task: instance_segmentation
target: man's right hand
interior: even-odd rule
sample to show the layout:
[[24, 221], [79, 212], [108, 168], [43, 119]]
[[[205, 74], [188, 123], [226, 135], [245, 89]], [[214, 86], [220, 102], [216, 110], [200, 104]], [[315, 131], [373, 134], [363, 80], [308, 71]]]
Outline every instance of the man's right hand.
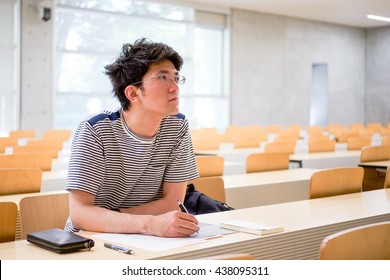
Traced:
[[146, 233], [158, 236], [167, 237], [184, 237], [189, 236], [199, 231], [198, 221], [193, 215], [179, 211], [174, 210], [157, 216], [152, 216], [150, 223], [148, 223]]

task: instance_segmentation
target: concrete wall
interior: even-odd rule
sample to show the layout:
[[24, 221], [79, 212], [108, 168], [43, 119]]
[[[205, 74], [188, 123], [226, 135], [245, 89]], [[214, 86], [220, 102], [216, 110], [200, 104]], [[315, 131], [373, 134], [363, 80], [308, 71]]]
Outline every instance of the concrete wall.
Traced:
[[[22, 0], [21, 11], [22, 22], [21, 35], [21, 97], [21, 128], [35, 129], [39, 134], [46, 130], [53, 128], [54, 82], [53, 52], [54, 40], [54, 34], [53, 30], [54, 22], [53, 18], [49, 21], [44, 21], [39, 18], [36, 6], [42, 0]], [[51, 15], [54, 16], [54, 10]]]
[[19, 59], [19, 32], [18, 27], [13, 24], [19, 20], [18, 15], [19, 14], [14, 12], [18, 7], [13, 0], [1, 0], [0, 3], [0, 113], [0, 136], [2, 132], [7, 132], [19, 126], [19, 117], [15, 118], [15, 116], [19, 110], [19, 75], [18, 71]]
[[384, 123], [390, 122], [390, 27], [382, 27], [384, 28], [367, 29], [367, 52], [366, 75], [366, 98], [365, 102], [366, 122], [375, 122], [380, 121]]
[[235, 9], [232, 12], [231, 52], [232, 58], [232, 83], [231, 87], [232, 123], [239, 125], [257, 124], [264, 125], [279, 123], [286, 125], [291, 124], [309, 125], [310, 98], [312, 67], [313, 63], [328, 63], [328, 84], [329, 94], [328, 121], [342, 123], [346, 125], [353, 122], [365, 122], [364, 108], [365, 92], [365, 45], [366, 33], [365, 29], [342, 26], [267, 14]]

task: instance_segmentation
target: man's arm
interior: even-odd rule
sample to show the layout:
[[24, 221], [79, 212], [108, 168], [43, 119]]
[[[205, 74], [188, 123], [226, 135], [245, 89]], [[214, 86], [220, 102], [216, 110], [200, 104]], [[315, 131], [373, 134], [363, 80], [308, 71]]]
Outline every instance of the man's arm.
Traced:
[[70, 217], [74, 227], [85, 230], [101, 232], [130, 233], [142, 233], [170, 237], [177, 237], [188, 236], [198, 231], [197, 221], [195, 217], [189, 214], [176, 210], [159, 215], [155, 215], [148, 213], [144, 214], [122, 213], [110, 210], [94, 205], [94, 196], [86, 192], [74, 190], [70, 190]]
[[177, 200], [184, 201], [185, 194], [186, 190], [187, 182], [174, 183], [170, 183], [164, 182], [163, 187], [163, 195], [162, 199], [157, 200], [141, 205], [134, 207], [123, 209], [121, 209], [121, 212], [135, 214], [142, 214], [157, 215], [165, 213], [174, 210], [179, 210], [178, 203], [177, 205]]

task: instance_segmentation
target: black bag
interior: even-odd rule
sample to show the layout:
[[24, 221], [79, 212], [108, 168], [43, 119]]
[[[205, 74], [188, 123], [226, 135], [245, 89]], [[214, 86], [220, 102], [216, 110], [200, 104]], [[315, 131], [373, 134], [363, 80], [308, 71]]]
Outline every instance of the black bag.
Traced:
[[194, 215], [211, 213], [216, 212], [234, 210], [234, 208], [228, 206], [227, 204], [211, 198], [195, 189], [195, 187], [193, 184], [189, 184], [187, 187], [184, 204], [187, 209], [189, 213]]
[[60, 229], [54, 228], [55, 229], [44, 230], [27, 234], [27, 241], [46, 249], [59, 253], [65, 253], [77, 251], [81, 249], [86, 249], [90, 250], [94, 245], [94, 241], [88, 238], [83, 237], [79, 235]]

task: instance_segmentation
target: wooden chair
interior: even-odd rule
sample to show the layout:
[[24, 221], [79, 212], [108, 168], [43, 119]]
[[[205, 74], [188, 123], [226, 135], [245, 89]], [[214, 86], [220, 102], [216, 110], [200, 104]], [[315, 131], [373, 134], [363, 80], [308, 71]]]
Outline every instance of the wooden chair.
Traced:
[[382, 128], [382, 124], [378, 122], [373, 122], [371, 123], [367, 123], [366, 128], [374, 131], [375, 132], [380, 133]]
[[221, 176], [223, 176], [224, 166], [224, 157], [220, 156], [196, 156], [195, 158], [198, 171], [200, 177]]
[[385, 136], [389, 137], [390, 135], [390, 128], [382, 128], [380, 134], [382, 137]]
[[347, 167], [345, 168], [334, 168], [321, 170], [313, 173], [310, 181], [309, 192], [309, 199], [325, 197], [358, 192], [361, 192], [363, 183], [364, 169], [360, 167]]
[[358, 132], [365, 129], [365, 126], [361, 123], [352, 123], [348, 126], [350, 131], [356, 131]]
[[202, 178], [198, 178], [192, 181], [191, 183], [193, 183], [196, 189], [201, 192], [214, 199], [225, 203], [226, 201], [224, 183], [223, 179], [220, 177], [204, 177]]
[[22, 130], [16, 130], [10, 131], [9, 135], [10, 137], [19, 138], [34, 138], [36, 135], [36, 131], [34, 130], [24, 130], [20, 129]]
[[207, 138], [193, 138], [192, 141], [195, 152], [203, 150], [218, 150], [220, 145], [220, 141], [219, 137], [215, 135], [216, 136], [211, 136]]
[[0, 153], [4, 153], [6, 148], [9, 147], [11, 147], [17, 145], [17, 138], [13, 137], [1, 137], [0, 140]]
[[6, 168], [4, 169], [0, 169], [0, 195], [4, 195], [25, 193], [40, 192], [42, 179], [42, 170], [38, 168]]
[[[385, 146], [368, 146], [362, 147], [360, 157], [361, 162], [377, 161], [390, 160], [390, 146]], [[385, 173], [379, 171], [374, 168], [365, 168], [363, 184], [363, 190], [365, 191], [379, 189], [383, 188], [385, 179]]]
[[64, 229], [66, 221], [69, 215], [69, 193], [47, 194], [41, 194], [43, 195], [25, 197], [21, 199], [19, 208], [20, 210], [21, 234], [22, 239], [26, 238], [27, 233], [43, 230], [54, 228], [59, 228]]
[[295, 150], [296, 142], [294, 141], [286, 141], [282, 142], [272, 142], [265, 144], [264, 149], [264, 153], [284, 153], [293, 154]]
[[265, 127], [264, 128], [264, 132], [267, 134], [274, 134], [274, 133], [278, 134], [282, 132], [283, 130], [283, 126], [278, 124], [272, 124], [274, 125], [269, 125]]
[[234, 140], [234, 147], [237, 148], [256, 148], [260, 147], [260, 144], [262, 140], [261, 137], [246, 137], [240, 136]]
[[58, 155], [61, 149], [62, 148], [58, 145], [45, 145], [47, 146], [41, 145], [31, 145], [27, 146], [14, 146], [13, 149], [13, 154], [24, 154], [29, 153], [27, 154], [36, 153], [47, 153], [51, 154], [53, 158], [58, 158]]
[[309, 153], [318, 152], [328, 152], [335, 151], [335, 144], [336, 144], [334, 140], [329, 140], [312, 140], [308, 142], [309, 152]]
[[307, 128], [307, 133], [309, 138], [313, 137], [322, 136], [323, 136], [323, 132], [324, 132], [323, 128], [319, 126], [311, 126]]
[[276, 170], [281, 170], [289, 168], [289, 153], [257, 153], [248, 155], [246, 162], [246, 173], [258, 172]]
[[338, 123], [329, 123], [327, 126], [327, 131], [332, 134], [334, 135], [338, 133], [338, 132], [345, 131], [345, 129], [343, 125], [344, 124]]
[[381, 139], [381, 145], [386, 146], [390, 146], [390, 135], [388, 136], [382, 136]]
[[30, 139], [26, 141], [26, 146], [47, 146], [55, 146], [59, 148], [60, 151], [63, 147], [63, 144], [64, 140], [60, 139]]
[[51, 171], [52, 167], [53, 156], [49, 153], [35, 153], [31, 154], [10, 154], [0, 155], [0, 168], [23, 168], [32, 167], [39, 168], [43, 171]]
[[48, 130], [43, 133], [42, 138], [45, 139], [51, 139], [64, 140], [68, 140], [70, 139], [72, 135], [72, 131], [71, 130], [67, 130], [51, 129], [53, 130]]
[[390, 166], [388, 167], [387, 168], [385, 179], [384, 188], [390, 188]]
[[360, 150], [362, 147], [371, 145], [371, 137], [363, 136], [359, 136], [357, 137], [351, 137], [347, 139], [347, 150]]
[[13, 241], [15, 240], [16, 230], [17, 217], [18, 213], [18, 209], [17, 205], [13, 202], [0, 202], [0, 242], [6, 242]]
[[355, 131], [340, 131], [336, 133], [335, 134], [335, 138], [337, 142], [341, 143], [345, 143], [347, 142], [349, 138], [353, 137], [357, 137], [359, 136], [359, 132]]
[[381, 223], [377, 223], [360, 226], [341, 231], [326, 237], [324, 239], [321, 244], [319, 256], [320, 260], [390, 260], [390, 222], [383, 222]]

